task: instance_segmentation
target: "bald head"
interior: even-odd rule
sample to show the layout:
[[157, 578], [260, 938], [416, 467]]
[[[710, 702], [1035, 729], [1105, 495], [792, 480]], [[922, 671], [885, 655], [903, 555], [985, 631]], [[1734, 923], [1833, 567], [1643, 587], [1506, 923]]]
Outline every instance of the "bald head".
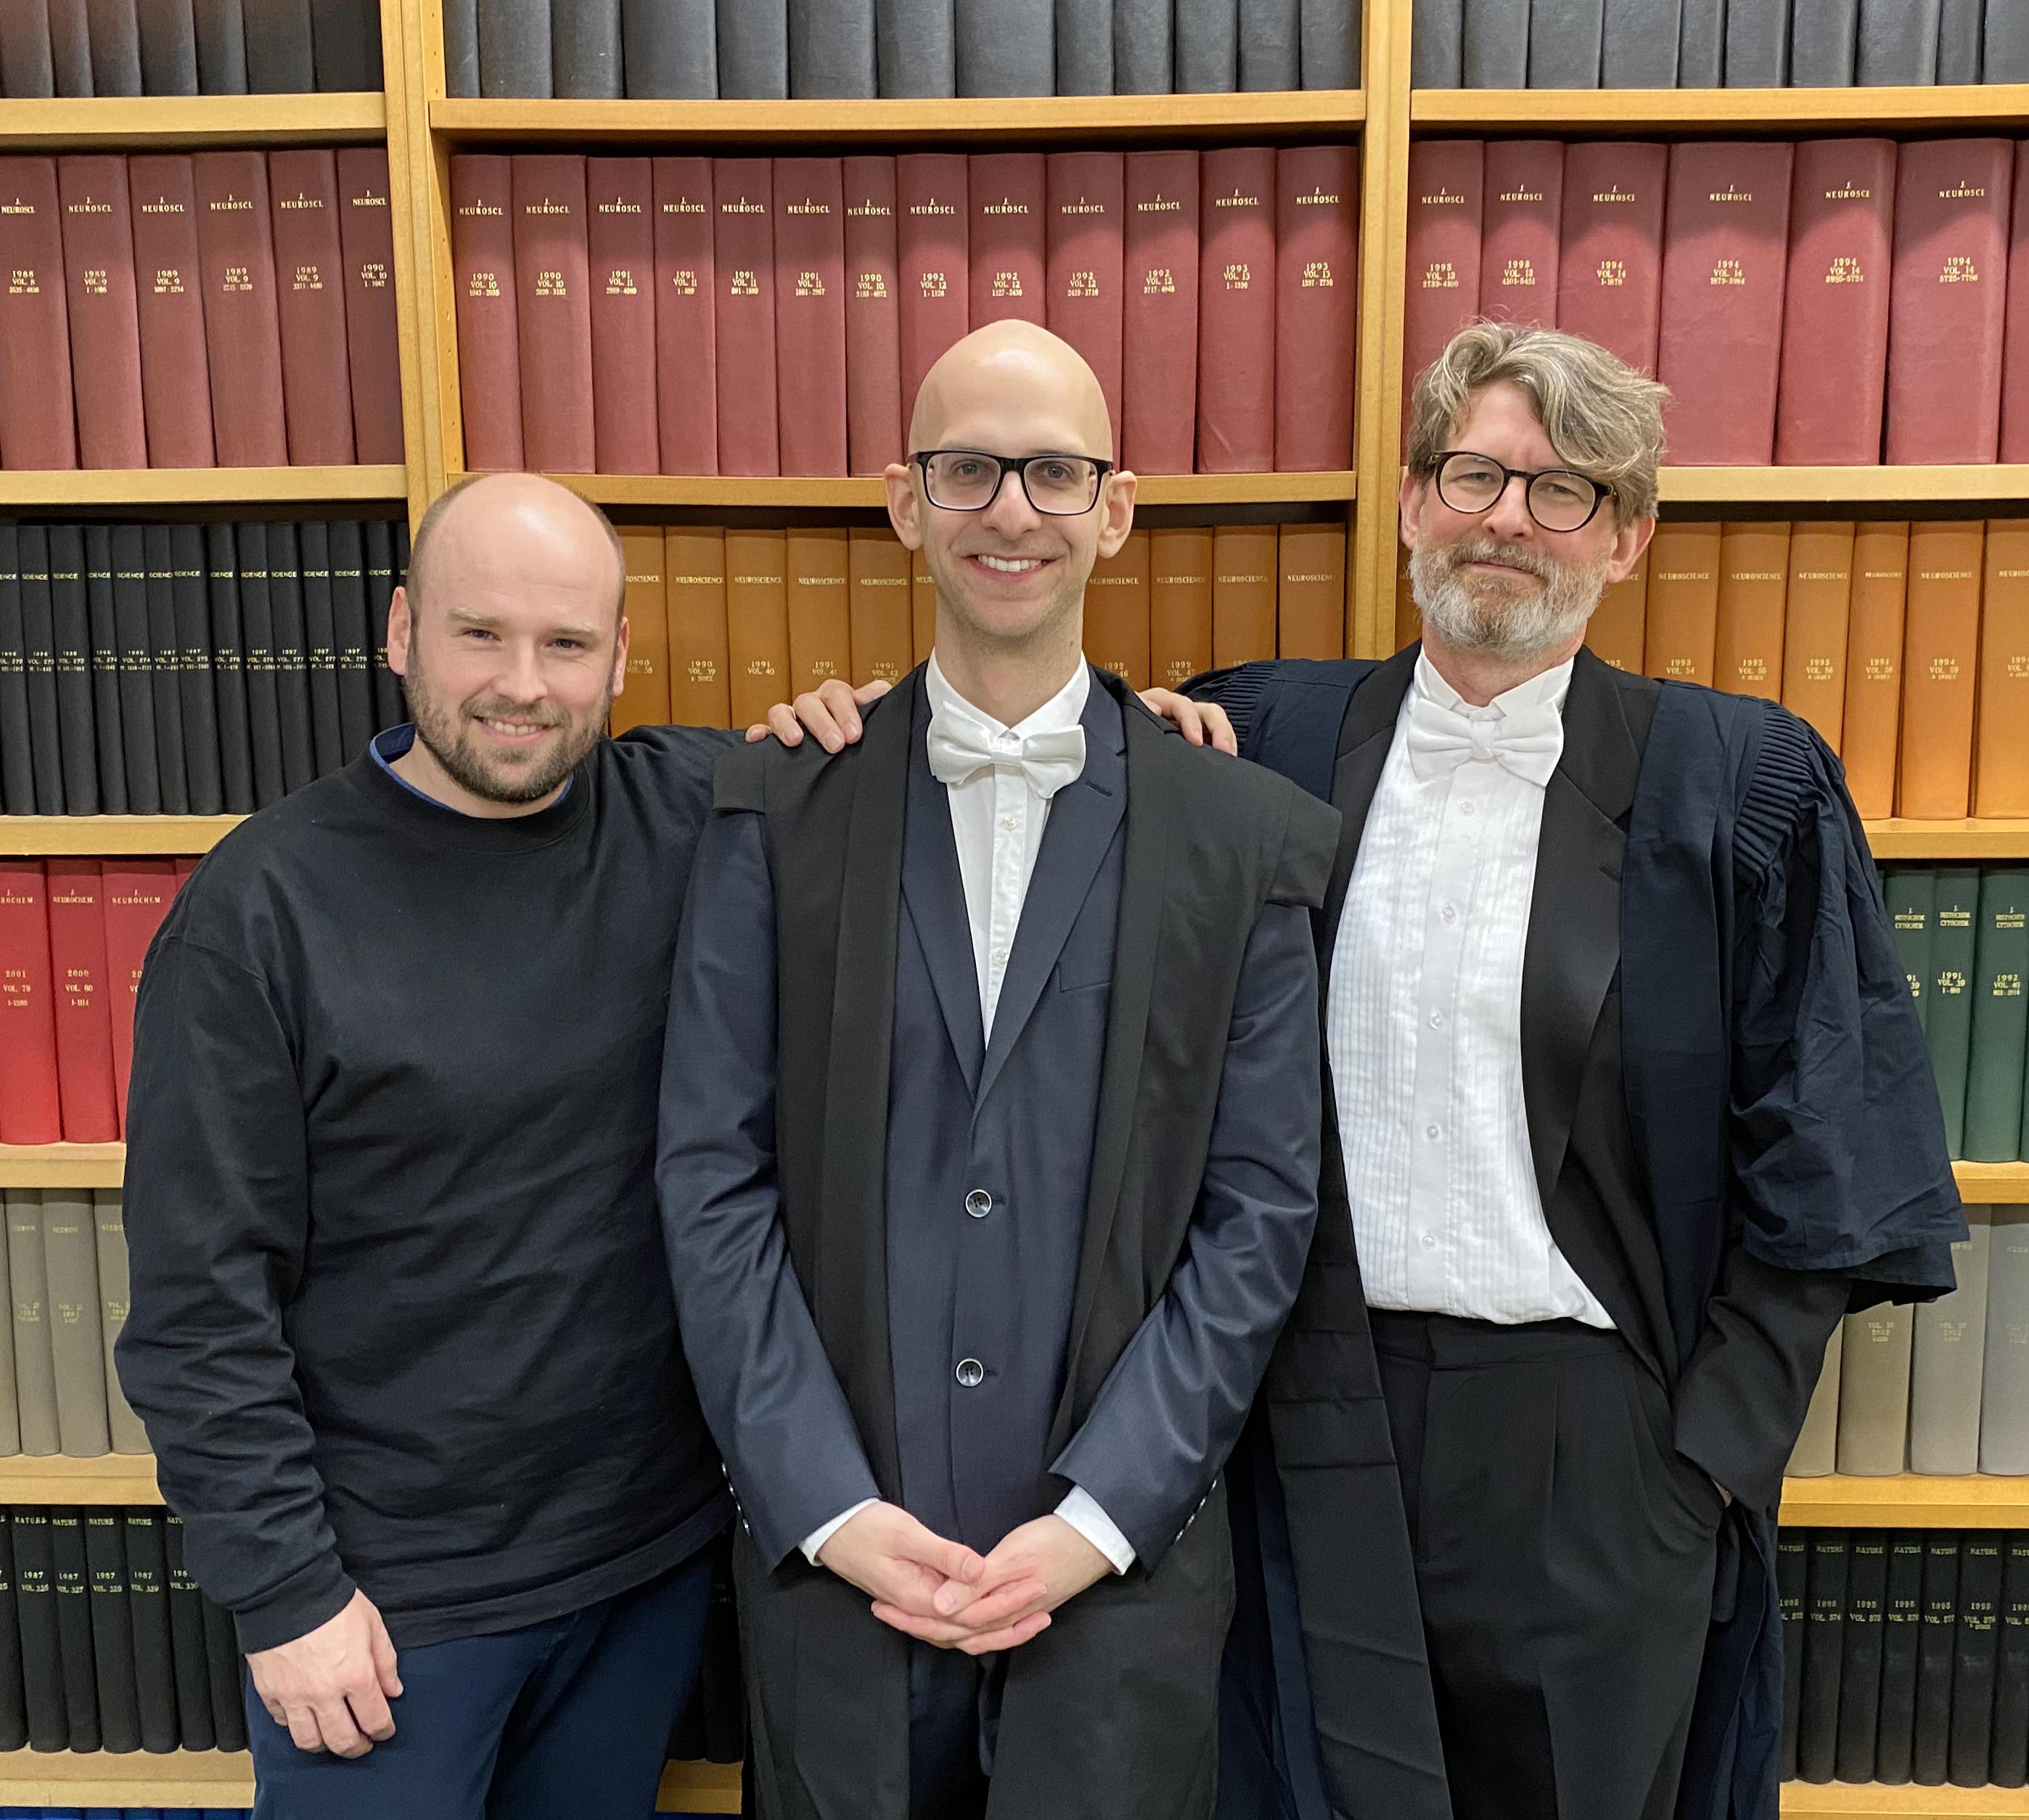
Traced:
[[1064, 340], [1027, 321], [1006, 319], [975, 331], [955, 343], [933, 365], [918, 392], [909, 432], [908, 451], [959, 446], [998, 448], [982, 440], [971, 426], [997, 420], [1016, 403], [1054, 428], [1050, 438], [1032, 449], [997, 452], [1084, 454], [1103, 459], [1110, 458], [1114, 438], [1101, 384], [1084, 358]]
[[476, 476], [458, 483], [434, 502], [419, 525], [412, 549], [406, 585], [412, 607], [443, 594], [442, 583], [449, 576], [489, 575], [514, 577], [568, 595], [606, 603], [616, 622], [625, 594], [625, 557], [613, 527], [598, 508], [554, 481], [533, 474], [505, 473]]

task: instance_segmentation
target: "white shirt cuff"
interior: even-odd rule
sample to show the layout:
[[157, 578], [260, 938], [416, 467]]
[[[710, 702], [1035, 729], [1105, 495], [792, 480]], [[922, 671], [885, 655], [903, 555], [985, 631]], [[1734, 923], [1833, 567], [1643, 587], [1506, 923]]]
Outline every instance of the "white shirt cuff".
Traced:
[[1074, 1486], [1055, 1512], [1106, 1557], [1116, 1575], [1124, 1574], [1137, 1560], [1134, 1549], [1107, 1515], [1099, 1503], [1081, 1487]]
[[845, 1523], [860, 1511], [878, 1502], [877, 1499], [869, 1498], [857, 1503], [811, 1533], [800, 1545], [802, 1553], [812, 1566], [819, 1565], [818, 1558], [820, 1550]]

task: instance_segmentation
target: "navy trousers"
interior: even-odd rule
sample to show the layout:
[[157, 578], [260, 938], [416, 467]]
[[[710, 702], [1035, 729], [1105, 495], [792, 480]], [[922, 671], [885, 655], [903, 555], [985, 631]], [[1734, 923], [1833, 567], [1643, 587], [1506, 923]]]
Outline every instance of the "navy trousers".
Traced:
[[247, 1722], [257, 1784], [255, 1820], [636, 1820], [651, 1815], [671, 1728], [698, 1674], [711, 1569], [707, 1552], [641, 1587], [557, 1618], [514, 1630], [400, 1651], [398, 1662], [404, 1692], [391, 1705], [397, 1734], [356, 1760], [300, 1751], [247, 1688]]

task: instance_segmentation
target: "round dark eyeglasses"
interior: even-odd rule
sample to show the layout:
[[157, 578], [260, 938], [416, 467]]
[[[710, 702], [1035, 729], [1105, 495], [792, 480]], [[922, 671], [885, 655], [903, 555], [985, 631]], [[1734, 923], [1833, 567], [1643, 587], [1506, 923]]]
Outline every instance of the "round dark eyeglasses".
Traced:
[[1504, 494], [1509, 480], [1519, 478], [1525, 483], [1525, 502], [1530, 517], [1542, 529], [1561, 532], [1576, 531], [1591, 521], [1608, 490], [1602, 484], [1579, 473], [1562, 467], [1533, 471], [1510, 469], [1494, 458], [1472, 451], [1452, 450], [1439, 454], [1435, 469], [1435, 485], [1441, 501], [1452, 511], [1472, 516], [1489, 510]]
[[911, 458], [922, 472], [925, 494], [933, 505], [947, 510], [974, 511], [986, 510], [997, 497], [1005, 476], [1011, 471], [1018, 475], [1025, 494], [1033, 510], [1045, 515], [1073, 516], [1089, 512], [1097, 502], [1102, 479], [1115, 465], [1110, 461], [1078, 455], [1045, 454], [1014, 458], [980, 450], [946, 449], [919, 451]]

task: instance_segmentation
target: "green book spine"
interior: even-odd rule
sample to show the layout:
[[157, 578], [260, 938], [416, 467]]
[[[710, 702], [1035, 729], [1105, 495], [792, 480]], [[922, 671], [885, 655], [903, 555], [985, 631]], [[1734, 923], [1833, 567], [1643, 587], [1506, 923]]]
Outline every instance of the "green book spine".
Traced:
[[1883, 878], [1884, 895], [1895, 944], [1909, 984], [1920, 1021], [1927, 1025], [1930, 1004], [1931, 952], [1937, 889], [1936, 873], [1926, 869], [1899, 869], [1887, 873]]
[[1938, 872], [1932, 949], [1933, 999], [1925, 1029], [1940, 1093], [1949, 1154], [1954, 1159], [1964, 1156], [1964, 1116], [1973, 998], [1972, 984], [1977, 966], [1979, 873], [1969, 868]]
[[2019, 1158], [2023, 1110], [2025, 1034], [2029, 1034], [2029, 998], [2024, 997], [2024, 977], [2029, 974], [2029, 871], [2012, 868], [1990, 869], [1981, 879], [1975, 984], [1966, 1092], [1963, 1154], [1971, 1161], [2011, 1162]]

